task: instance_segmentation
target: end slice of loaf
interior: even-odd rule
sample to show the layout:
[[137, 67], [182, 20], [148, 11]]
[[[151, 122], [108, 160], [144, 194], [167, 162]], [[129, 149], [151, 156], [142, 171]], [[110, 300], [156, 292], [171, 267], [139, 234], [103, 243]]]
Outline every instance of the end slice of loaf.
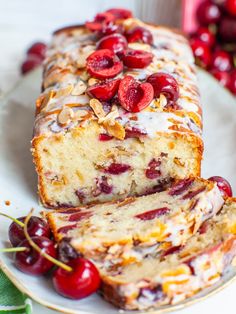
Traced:
[[63, 238], [70, 239], [70, 243], [75, 250], [86, 257], [101, 263], [105, 261], [107, 268], [117, 264], [123, 265], [138, 261], [142, 261], [145, 256], [157, 254], [161, 250], [174, 246], [184, 245], [191, 236], [197, 232], [199, 228], [205, 220], [211, 217], [219, 211], [224, 202], [215, 183], [199, 178], [188, 178], [190, 179], [180, 180], [172, 184], [167, 190], [162, 192], [135, 198], [129, 198], [120, 202], [107, 203], [73, 209], [62, 210], [46, 213], [47, 218], [57, 241], [61, 241]]
[[216, 283], [230, 266], [236, 254], [236, 199], [229, 199], [225, 204], [220, 214], [205, 222], [197, 233], [189, 239], [185, 246], [181, 247], [174, 247], [154, 258], [150, 257], [142, 260], [142, 262], [129, 265], [112, 270], [107, 271], [104, 267], [101, 272], [103, 282], [102, 289], [102, 293], [105, 299], [119, 307], [126, 309], [137, 309], [142, 310], [166, 304], [170, 304], [177, 303], [193, 295], [203, 289]]

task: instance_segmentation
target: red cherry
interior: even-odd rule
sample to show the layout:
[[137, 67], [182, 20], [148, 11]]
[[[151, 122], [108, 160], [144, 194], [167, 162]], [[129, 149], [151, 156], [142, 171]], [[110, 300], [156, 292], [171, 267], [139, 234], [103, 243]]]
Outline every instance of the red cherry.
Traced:
[[[53, 263], [48, 260], [35, 250], [34, 250], [26, 239], [19, 243], [19, 247], [26, 247], [28, 250], [21, 252], [16, 252], [14, 255], [14, 261], [17, 268], [21, 271], [28, 274], [36, 276], [42, 275], [48, 272], [54, 265]], [[55, 247], [54, 242], [49, 239], [45, 237], [40, 237], [36, 236], [31, 238], [40, 248], [44, 252], [53, 257], [56, 258], [56, 251]]]
[[143, 27], [138, 26], [134, 28], [125, 33], [128, 42], [131, 43], [135, 42], [139, 42], [151, 45], [153, 44], [153, 36], [151, 32], [147, 29]]
[[195, 60], [198, 65], [204, 68], [206, 68], [210, 65], [211, 59], [211, 53], [209, 48], [205, 43], [198, 39], [192, 39], [190, 42], [191, 47], [194, 55], [195, 56]]
[[157, 160], [154, 158], [149, 162], [148, 167], [145, 172], [146, 177], [149, 179], [155, 179], [159, 177], [160, 177], [161, 173], [160, 169], [161, 163], [161, 161], [159, 160]]
[[135, 217], [140, 219], [141, 220], [145, 221], [152, 220], [169, 213], [170, 211], [170, 209], [166, 207], [161, 207], [163, 208], [160, 208], [149, 211], [144, 212], [135, 216]]
[[216, 70], [218, 69], [213, 69], [211, 72], [213, 75], [220, 83], [222, 85], [225, 87], [228, 87], [230, 82], [230, 76], [229, 72], [222, 71]]
[[118, 95], [121, 106], [127, 110], [127, 111], [134, 112], [138, 112], [142, 110], [148, 106], [153, 99], [154, 95], [154, 91], [152, 85], [149, 83], [140, 83], [137, 81], [131, 76], [125, 76], [121, 81], [119, 86]]
[[105, 172], [110, 174], [117, 175], [121, 174], [130, 170], [131, 169], [130, 165], [126, 164], [116, 163], [111, 163], [108, 167], [104, 169]]
[[236, 0], [226, 0], [225, 3], [225, 8], [227, 9], [228, 13], [235, 17], [236, 17]]
[[87, 21], [85, 24], [87, 28], [91, 31], [101, 31], [103, 27], [103, 25], [105, 25], [115, 20], [115, 18], [113, 14], [106, 12], [102, 13], [98, 13], [95, 17], [93, 21]]
[[144, 68], [148, 66], [152, 61], [153, 57], [153, 55], [152, 53], [141, 50], [137, 50], [129, 49], [128, 50], [127, 49], [122, 57], [122, 60], [125, 66], [131, 68]]
[[217, 50], [219, 51], [215, 51], [212, 56], [211, 67], [220, 71], [230, 71], [232, 68], [232, 60], [230, 54], [225, 51], [221, 50]]
[[197, 38], [203, 42], [209, 47], [210, 47], [214, 46], [215, 42], [215, 36], [208, 28], [204, 27], [199, 27], [196, 33]]
[[218, 6], [210, 1], [208, 0], [201, 2], [197, 10], [197, 18], [200, 24], [202, 25], [206, 25], [213, 24], [219, 22], [219, 21], [221, 17], [221, 12]]
[[226, 42], [230, 42], [235, 43], [236, 33], [236, 19], [231, 17], [224, 17], [221, 21], [219, 27], [219, 33], [221, 40], [225, 41]]
[[41, 65], [42, 61], [43, 60], [35, 55], [29, 55], [26, 60], [22, 63], [21, 69], [21, 73], [24, 74], [28, 73], [29, 72], [34, 69], [40, 65]]
[[105, 81], [101, 83], [93, 85], [87, 89], [87, 92], [89, 96], [99, 99], [101, 101], [108, 101], [113, 98], [118, 90], [119, 85], [120, 83], [120, 79], [114, 79], [116, 80]]
[[179, 97], [179, 86], [175, 78], [169, 74], [161, 72], [159, 72], [151, 75], [147, 78], [147, 82], [148, 82], [153, 86], [154, 92], [154, 97], [160, 98], [160, 94], [164, 94], [167, 99], [168, 102], [175, 103]]
[[83, 258], [77, 258], [68, 262], [67, 264], [74, 269], [71, 271], [67, 271], [61, 268], [59, 268], [54, 272], [53, 277], [53, 284], [56, 291], [63, 296], [72, 299], [81, 299], [86, 297], [97, 291], [100, 285], [100, 277], [97, 269], [92, 262]]
[[[31, 237], [38, 236], [42, 236], [48, 238], [49, 238], [51, 233], [48, 224], [42, 219], [38, 217], [34, 216], [32, 216], [29, 221], [28, 224], [28, 229], [27, 227], [28, 232]], [[18, 224], [16, 222], [12, 222], [9, 228], [8, 235], [9, 235], [9, 239], [13, 247], [20, 245], [18, 244], [24, 240], [25, 240], [25, 236], [23, 228]], [[26, 217], [21, 217], [16, 220], [18, 220], [23, 223], [24, 223]]]
[[233, 70], [230, 74], [230, 78], [229, 87], [230, 91], [235, 95], [236, 95], [236, 70]]
[[109, 141], [113, 139], [113, 136], [111, 136], [105, 133], [101, 133], [100, 135], [99, 133], [99, 141]]
[[126, 38], [120, 34], [113, 34], [104, 37], [99, 41], [97, 45], [97, 49], [107, 49], [111, 50], [115, 53], [123, 53], [123, 52], [127, 47], [128, 46]]
[[116, 18], [117, 19], [127, 19], [133, 17], [133, 15], [131, 11], [126, 9], [120, 8], [113, 8], [106, 11], [107, 12], [113, 14]]
[[93, 76], [97, 78], [102, 79], [112, 78], [119, 74], [123, 69], [123, 64], [115, 54], [115, 53], [110, 50], [106, 49], [102, 49], [97, 51], [96, 51], [90, 55], [87, 59], [87, 69], [89, 73]]
[[27, 51], [27, 55], [35, 55], [43, 60], [45, 57], [46, 52], [47, 48], [47, 47], [44, 43], [40, 42], [37, 42], [33, 44]]
[[219, 189], [223, 197], [232, 197], [232, 189], [230, 184], [227, 180], [222, 177], [218, 176], [212, 176], [214, 177], [210, 177], [208, 180], [215, 182], [216, 182]]

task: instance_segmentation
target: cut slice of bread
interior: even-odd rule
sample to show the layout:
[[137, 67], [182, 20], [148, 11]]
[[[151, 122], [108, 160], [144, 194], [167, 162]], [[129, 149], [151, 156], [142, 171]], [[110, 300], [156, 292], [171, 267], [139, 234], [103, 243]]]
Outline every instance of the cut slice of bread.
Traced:
[[218, 212], [221, 208], [224, 202], [219, 190], [215, 183], [199, 178], [188, 178], [190, 179], [180, 180], [174, 183], [166, 190], [162, 192], [135, 198], [129, 198], [120, 202], [107, 203], [73, 209], [61, 210], [45, 213], [57, 241], [61, 241], [64, 238], [70, 239], [70, 243], [75, 250], [86, 257], [101, 263], [105, 262], [107, 267], [112, 267], [117, 264], [123, 265], [138, 261], [142, 261], [145, 256], [158, 254], [159, 251], [174, 246], [184, 245], [189, 238], [198, 231], [203, 222]]
[[104, 267], [100, 269], [103, 282], [101, 290], [106, 300], [121, 308], [132, 310], [137, 309], [142, 310], [166, 304], [170, 304], [177, 303], [207, 287], [212, 285], [218, 281], [224, 273], [231, 265], [236, 254], [236, 199], [228, 199], [220, 213], [214, 217], [205, 222], [197, 233], [188, 240], [185, 246], [172, 248], [162, 252], [155, 258], [151, 257], [143, 259], [142, 262], [129, 265], [111, 270], [109, 270]]

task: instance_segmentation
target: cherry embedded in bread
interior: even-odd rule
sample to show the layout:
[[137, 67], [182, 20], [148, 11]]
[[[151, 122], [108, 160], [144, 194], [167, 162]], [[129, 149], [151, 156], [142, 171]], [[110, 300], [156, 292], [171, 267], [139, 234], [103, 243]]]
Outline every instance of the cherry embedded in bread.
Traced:
[[138, 112], [144, 109], [150, 104], [153, 99], [154, 95], [154, 91], [152, 85], [149, 83], [140, 83], [137, 81], [131, 76], [125, 76], [121, 81], [119, 86], [118, 95], [121, 106], [128, 111], [133, 112]]
[[203, 42], [209, 47], [213, 47], [215, 43], [216, 39], [214, 34], [206, 27], [199, 27], [196, 33], [196, 37]]
[[[42, 236], [48, 238], [49, 238], [51, 234], [49, 226], [44, 220], [38, 217], [34, 216], [32, 216], [29, 221], [28, 224], [28, 229], [27, 227], [28, 232], [31, 237], [38, 236]], [[25, 238], [23, 227], [21, 226], [16, 222], [12, 222], [9, 228], [8, 234], [10, 242], [11, 242], [12, 246], [18, 246], [20, 242], [21, 242], [26, 239]], [[23, 223], [25, 222], [26, 217], [21, 217], [17, 219], [17, 220]]]
[[219, 8], [216, 4], [209, 0], [208, 0], [201, 2], [197, 10], [197, 17], [200, 24], [206, 26], [210, 24], [213, 24], [218, 23], [221, 17], [221, 12]]
[[117, 163], [111, 163], [108, 167], [104, 169], [105, 172], [113, 175], [119, 175], [128, 171], [131, 169], [131, 166], [127, 164]]
[[93, 21], [87, 21], [85, 24], [86, 27], [91, 31], [101, 31], [104, 25], [105, 25], [115, 20], [115, 16], [112, 14], [108, 12], [103, 12], [105, 13], [98, 13], [95, 17]]
[[148, 167], [145, 172], [146, 177], [149, 179], [155, 179], [159, 177], [160, 177], [161, 173], [160, 169], [161, 163], [161, 161], [159, 160], [157, 160], [154, 158], [149, 162]]
[[223, 86], [228, 88], [230, 84], [230, 76], [229, 72], [223, 71], [219, 71], [218, 69], [214, 69], [210, 71], [212, 72], [211, 73]]
[[63, 296], [69, 298], [78, 300], [86, 297], [97, 291], [100, 285], [100, 277], [97, 269], [92, 262], [86, 259], [80, 257], [75, 259], [71, 260], [66, 264], [71, 267], [72, 267], [73, 271], [67, 271], [61, 268], [56, 269], [53, 275], [53, 284], [56, 291]]
[[90, 55], [87, 59], [87, 69], [88, 71], [93, 77], [101, 79], [105, 79], [112, 78], [119, 74], [123, 69], [123, 64], [115, 54], [115, 53], [110, 50], [106, 49], [102, 49], [97, 51], [96, 51]]
[[39, 57], [35, 55], [29, 55], [26, 60], [22, 63], [21, 68], [21, 73], [24, 74], [25, 74], [31, 71], [40, 65], [41, 65], [42, 61], [43, 60]]
[[154, 92], [154, 96], [158, 98], [159, 98], [161, 94], [165, 95], [165, 98], [166, 96], [168, 102], [175, 103], [179, 97], [179, 87], [177, 82], [175, 78], [169, 74], [163, 72], [159, 72], [151, 75], [147, 78], [147, 82], [148, 82], [153, 86]]
[[122, 57], [122, 60], [125, 66], [129, 68], [144, 68], [148, 66], [151, 63], [153, 58], [153, 54], [152, 53], [141, 50], [139, 50], [127, 49]]
[[220, 176], [212, 176], [214, 177], [210, 177], [208, 180], [215, 182], [216, 182], [217, 185], [223, 197], [232, 197], [232, 189], [230, 183], [224, 178]]
[[209, 48], [205, 43], [198, 39], [192, 39], [190, 42], [191, 47], [194, 55], [195, 56], [195, 60], [198, 65], [204, 68], [208, 68], [211, 62], [211, 53]]
[[119, 34], [114, 34], [103, 37], [97, 44], [97, 49], [107, 49], [111, 50], [115, 53], [123, 53], [126, 48], [127, 48], [128, 44], [126, 39], [123, 35]]
[[[27, 249], [22, 252], [16, 252], [14, 255], [14, 262], [17, 268], [21, 271], [30, 275], [38, 276], [46, 273], [55, 265], [44, 257], [38, 252], [32, 248], [28, 241], [29, 240], [24, 239], [19, 245], [19, 247], [24, 247]], [[49, 239], [45, 237], [40, 237], [36, 236], [31, 238], [40, 248], [44, 253], [46, 253], [52, 257], [56, 258], [56, 251], [55, 247], [54, 242]]]
[[133, 15], [131, 11], [127, 9], [119, 8], [113, 8], [106, 11], [106, 12], [110, 13], [114, 15], [116, 19], [127, 19], [133, 17]]
[[87, 90], [88, 95], [92, 97], [94, 97], [100, 100], [101, 101], [108, 101], [112, 99], [114, 97], [118, 90], [120, 82], [120, 79], [116, 79], [114, 80], [104, 81], [104, 82], [90, 86]]
[[232, 68], [232, 60], [230, 54], [225, 51], [221, 50], [220, 50], [213, 52], [211, 64], [212, 69], [216, 69], [220, 71], [230, 71]]
[[113, 139], [113, 136], [111, 136], [105, 133], [101, 133], [100, 135], [99, 133], [99, 141], [109, 141]]
[[132, 138], [140, 138], [147, 135], [147, 132], [143, 130], [141, 130], [135, 127], [131, 127], [133, 128], [126, 129], [125, 132], [125, 139]]
[[170, 209], [166, 207], [162, 207], [164, 208], [160, 208], [145, 212], [142, 213], [135, 216], [137, 218], [141, 220], [147, 221], [148, 220], [152, 220], [157, 218], [170, 212]]
[[43, 60], [45, 57], [47, 48], [46, 44], [45, 44], [42, 42], [37, 42], [33, 44], [27, 51], [27, 55], [35, 55]]
[[138, 26], [134, 28], [133, 28], [126, 32], [126, 35], [125, 33], [128, 42], [131, 43], [137, 42], [142, 43], [148, 44], [151, 45], [153, 44], [153, 36], [151, 32], [147, 29], [143, 27], [139, 26]]

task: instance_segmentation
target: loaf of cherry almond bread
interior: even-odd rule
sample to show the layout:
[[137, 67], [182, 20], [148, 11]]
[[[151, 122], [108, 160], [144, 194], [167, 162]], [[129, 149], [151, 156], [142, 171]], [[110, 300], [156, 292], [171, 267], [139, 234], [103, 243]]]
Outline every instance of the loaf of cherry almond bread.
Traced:
[[[170, 241], [154, 254], [148, 254], [148, 250], [138, 262], [123, 264], [116, 264], [112, 265], [104, 259], [103, 263], [93, 260], [99, 270], [102, 282], [100, 291], [104, 298], [118, 307], [129, 310], [146, 310], [168, 304], [175, 304], [197, 293], [203, 289], [217, 283], [225, 272], [229, 270], [232, 264], [235, 265], [236, 245], [236, 199], [230, 198], [224, 203], [222, 208], [218, 214], [207, 220], [202, 219], [203, 223], [188, 240], [185, 244], [175, 245]], [[48, 216], [50, 224], [54, 221], [53, 229], [54, 233], [58, 239], [62, 239], [59, 245], [63, 254], [64, 258], [75, 257], [78, 252], [72, 247], [75, 233], [59, 236], [57, 227], [61, 228], [61, 223], [58, 218], [59, 213], [57, 212]], [[63, 216], [65, 220], [71, 217], [68, 210], [68, 215], [62, 213], [60, 217], [62, 220]], [[144, 220], [140, 222], [147, 227], [151, 226], [149, 221]], [[133, 226], [133, 234], [140, 224], [138, 223]], [[222, 204], [222, 200], [217, 199], [215, 203]], [[108, 228], [107, 233], [107, 239], [109, 239], [110, 234]], [[120, 239], [124, 238], [121, 231]], [[208, 198], [206, 193], [205, 197], [206, 203]], [[78, 222], [78, 229], [82, 226]], [[159, 228], [157, 223], [158, 236], [159, 234]], [[162, 222], [164, 218], [158, 217]], [[159, 221], [153, 217], [155, 222]], [[168, 196], [169, 199], [174, 196]], [[88, 238], [91, 236], [88, 232]], [[156, 194], [157, 199], [160, 197]], [[143, 196], [139, 199], [143, 200]], [[184, 222], [182, 226], [184, 229]], [[96, 241], [95, 233], [94, 237]]]
[[178, 181], [165, 191], [144, 196], [128, 198], [123, 201], [119, 201], [77, 208], [58, 210], [51, 212], [44, 212], [57, 242], [67, 240], [76, 252], [94, 261], [98, 264], [107, 268], [111, 268], [136, 262], [142, 262], [144, 258], [149, 255], [155, 256], [164, 250], [168, 250], [171, 247], [184, 245], [188, 239], [198, 231], [203, 222], [217, 213], [221, 208], [224, 202], [219, 190], [214, 182], [196, 178], [191, 178]]
[[[82, 204], [97, 203], [152, 193], [161, 190], [173, 180], [199, 175], [203, 149], [201, 111], [193, 56], [187, 40], [179, 32], [160, 26], [149, 25], [133, 18], [117, 19], [109, 14], [103, 12], [103, 30], [95, 31], [94, 27], [101, 25], [101, 17], [97, 16], [94, 22], [87, 23], [83, 26], [68, 27], [55, 32], [44, 63], [42, 92], [36, 103], [36, 114], [32, 144], [32, 150], [38, 176], [39, 195], [44, 206], [53, 208], [78, 206]], [[110, 18], [113, 23], [113, 34], [109, 35], [109, 25], [104, 22]]]

